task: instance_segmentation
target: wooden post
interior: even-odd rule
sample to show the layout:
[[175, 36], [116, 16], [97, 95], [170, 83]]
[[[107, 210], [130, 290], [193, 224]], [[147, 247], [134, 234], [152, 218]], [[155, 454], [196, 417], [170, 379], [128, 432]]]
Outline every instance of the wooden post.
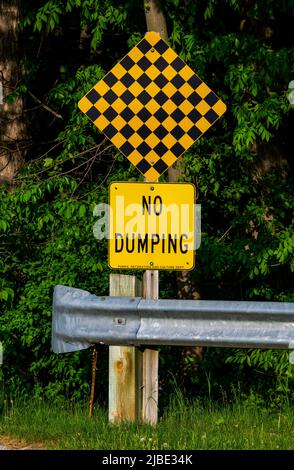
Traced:
[[[142, 399], [142, 420], [153, 425], [157, 424], [158, 416], [158, 363], [159, 355], [157, 350], [145, 349], [142, 362], [142, 390], [143, 394]], [[147, 30], [158, 32], [165, 41], [168, 41], [168, 36], [166, 20], [164, 14], [160, 0], [144, 0], [144, 6]], [[143, 296], [147, 299], [158, 299], [159, 293], [159, 274], [157, 270], [148, 270], [144, 273], [143, 282]], [[169, 173], [174, 169], [169, 168]]]
[[[153, 425], [157, 424], [158, 416], [158, 363], [159, 355], [157, 350], [149, 349], [145, 349], [143, 354], [142, 365], [142, 419], [143, 421]], [[143, 281], [143, 298], [157, 300], [159, 293], [158, 271], [147, 270], [144, 274]]]
[[[136, 347], [120, 346], [110, 346], [109, 351], [109, 422], [117, 423], [125, 420], [134, 421], [141, 418], [141, 370], [142, 354]], [[118, 274], [110, 274], [110, 296], [142, 296], [142, 283], [134, 276]]]
[[[139, 418], [153, 425], [157, 424], [158, 416], [158, 350], [145, 349], [142, 355], [136, 347], [120, 347], [112, 346], [109, 350], [109, 420], [113, 422], [124, 420], [135, 420]], [[168, 38], [165, 18], [159, 0], [145, 0], [145, 13], [148, 31], [157, 31], [166, 41]], [[132, 296], [141, 294], [141, 287], [134, 276], [129, 276], [110, 274], [110, 295]], [[143, 296], [147, 299], [158, 299], [159, 281], [158, 270], [148, 270], [144, 273], [143, 282]]]
[[[146, 348], [143, 353], [142, 358], [142, 408], [141, 415], [142, 421], [152, 425], [156, 425], [158, 420], [158, 369], [159, 355], [158, 350]], [[143, 297], [146, 299], [157, 300], [159, 296], [159, 270], [146, 270], [143, 276]], [[149, 181], [145, 179], [146, 182]]]

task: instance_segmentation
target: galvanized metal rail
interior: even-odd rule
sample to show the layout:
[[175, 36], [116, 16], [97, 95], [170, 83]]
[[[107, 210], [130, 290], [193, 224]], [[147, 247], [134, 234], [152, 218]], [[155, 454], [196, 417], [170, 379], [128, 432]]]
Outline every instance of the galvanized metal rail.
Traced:
[[137, 297], [99, 297], [79, 289], [59, 285], [55, 287], [53, 301], [52, 340], [53, 351], [57, 353], [71, 352], [87, 348], [93, 344], [100, 343], [111, 345], [192, 345], [207, 346], [253, 348], [294, 349], [294, 303], [286, 302], [217, 301], [175, 300], [148, 300]]

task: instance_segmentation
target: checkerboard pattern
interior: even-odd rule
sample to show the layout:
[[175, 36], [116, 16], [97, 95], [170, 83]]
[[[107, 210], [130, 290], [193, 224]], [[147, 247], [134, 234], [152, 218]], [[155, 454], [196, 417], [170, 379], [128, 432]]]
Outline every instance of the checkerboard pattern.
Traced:
[[219, 98], [179, 57], [160, 37], [158, 33], [149, 32], [120, 62], [81, 99], [78, 106], [111, 141], [149, 181], [154, 181], [170, 167], [226, 110], [226, 106]]

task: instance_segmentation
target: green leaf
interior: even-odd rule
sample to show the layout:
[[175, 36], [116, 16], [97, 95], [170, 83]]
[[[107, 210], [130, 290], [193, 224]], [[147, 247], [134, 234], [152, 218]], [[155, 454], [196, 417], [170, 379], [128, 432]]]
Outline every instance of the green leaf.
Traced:
[[6, 231], [8, 227], [8, 225], [6, 221], [2, 219], [0, 219], [0, 229], [3, 229], [1, 230]]
[[79, 208], [78, 215], [79, 213], [79, 217], [84, 217], [84, 216], [86, 212], [86, 207], [85, 205], [81, 205]]
[[44, 163], [44, 167], [48, 167], [52, 165], [54, 161], [52, 158], [47, 158], [49, 157], [45, 158]]

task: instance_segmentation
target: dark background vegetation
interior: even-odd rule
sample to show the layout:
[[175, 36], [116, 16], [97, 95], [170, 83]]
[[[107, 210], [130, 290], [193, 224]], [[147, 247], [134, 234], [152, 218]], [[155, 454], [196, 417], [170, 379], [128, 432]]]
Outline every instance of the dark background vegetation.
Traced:
[[[11, 102], [22, 95], [27, 135], [24, 140], [25, 160], [10, 185], [0, 185], [0, 338], [4, 345], [4, 364], [0, 372], [5, 393], [31, 394], [56, 400], [65, 396], [74, 399], [88, 397], [91, 369], [90, 351], [61, 355], [53, 354], [50, 347], [52, 292], [56, 284], [78, 287], [99, 295], [108, 293], [107, 242], [94, 239], [92, 229], [96, 219], [93, 215], [95, 205], [108, 200], [108, 184], [113, 181], [135, 181], [142, 179], [138, 172], [99, 132], [77, 108], [78, 100], [132, 47], [143, 37], [146, 27], [143, 2], [134, 0], [41, 0], [23, 0], [20, 4], [19, 47], [19, 67], [23, 75], [7, 98]], [[293, 40], [294, 0], [252, 0], [167, 0], [163, 3], [172, 47], [227, 104], [228, 112], [185, 154], [183, 181], [192, 181], [197, 185], [198, 203], [202, 205], [202, 239], [192, 280], [203, 299], [229, 299], [280, 301], [294, 301], [293, 261], [294, 241], [293, 131], [294, 113], [287, 99], [288, 85], [294, 78], [294, 53]], [[162, 404], [166, 403], [175, 383], [190, 397], [203, 397], [226, 401], [244, 399], [277, 405], [293, 396], [293, 366], [288, 364], [288, 352], [208, 349], [197, 351], [165, 347], [160, 352], [160, 395]], [[105, 405], [107, 393], [107, 348], [100, 347], [98, 353], [97, 399]], [[160, 297], [177, 297], [176, 273], [160, 272]]]

